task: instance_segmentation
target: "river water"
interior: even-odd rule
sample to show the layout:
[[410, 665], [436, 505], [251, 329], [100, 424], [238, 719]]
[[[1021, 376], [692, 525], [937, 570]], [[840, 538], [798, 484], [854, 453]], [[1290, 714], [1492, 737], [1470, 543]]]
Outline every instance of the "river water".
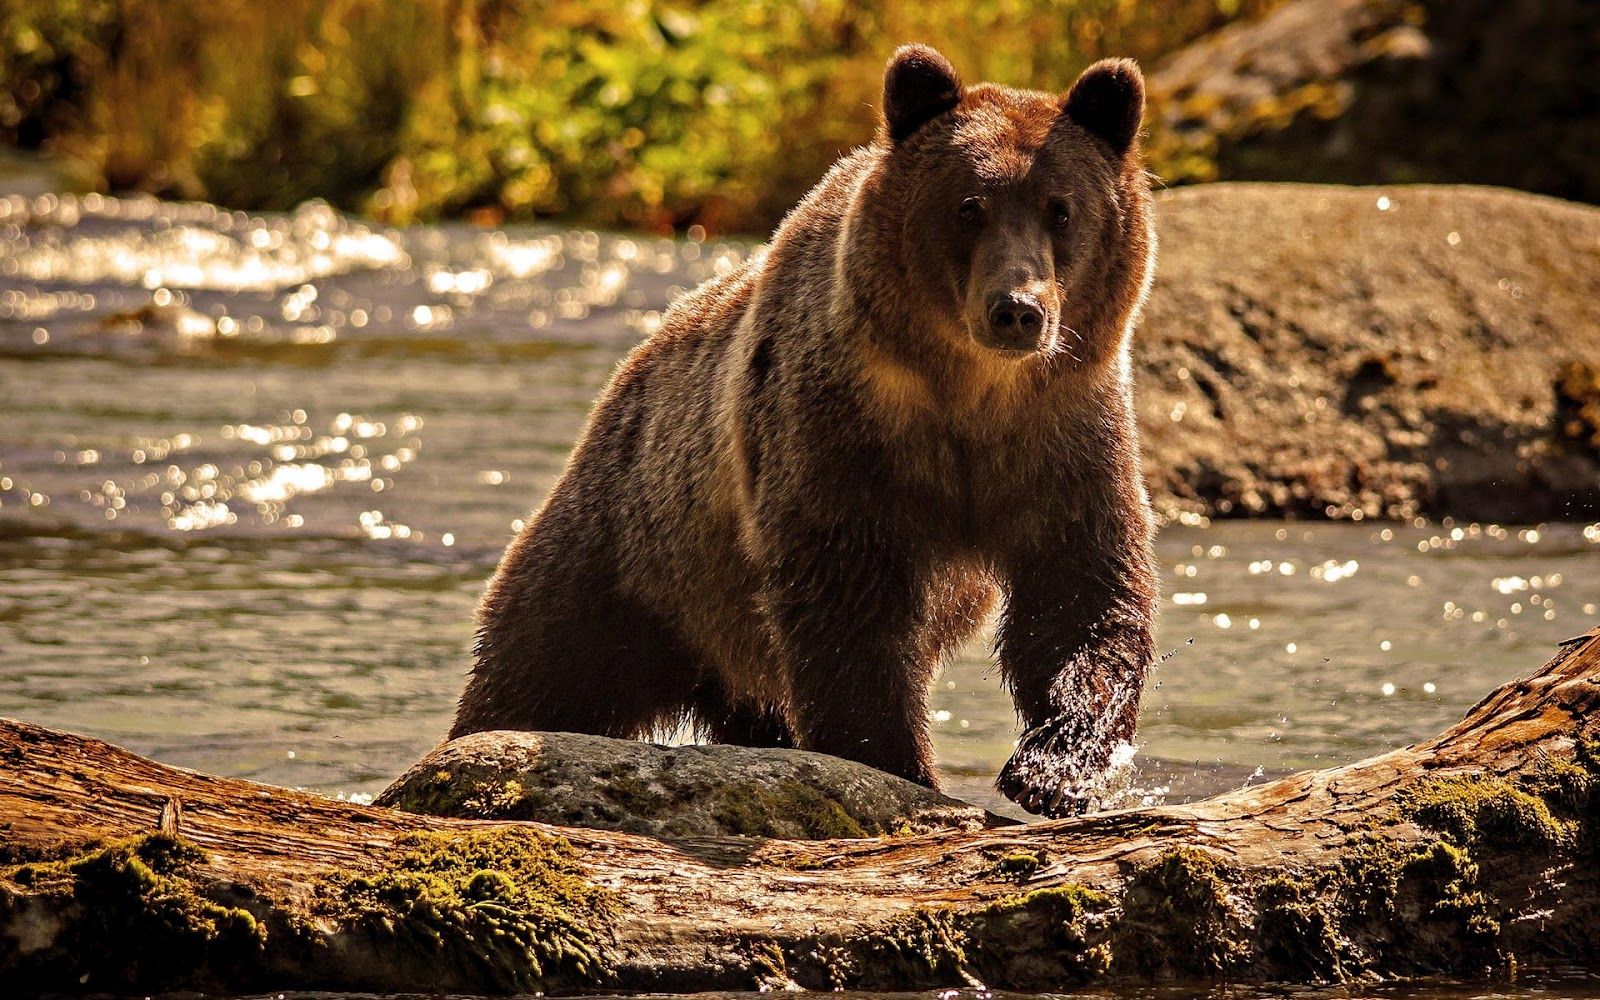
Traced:
[[[557, 475], [593, 399], [622, 354], [655, 326], [669, 296], [738, 261], [746, 246], [537, 228], [373, 230], [317, 205], [286, 216], [252, 216], [201, 205], [48, 194], [0, 202], [0, 714], [106, 738], [166, 762], [350, 797], [370, 797], [442, 736], [465, 675], [473, 605], [502, 548]], [[1435, 733], [1495, 685], [1537, 667], [1562, 639], [1594, 625], [1600, 596], [1600, 525], [1195, 522], [1161, 531], [1163, 662], [1146, 697], [1137, 772], [1114, 801], [1181, 800], [1297, 769], [1346, 762]], [[1017, 735], [1012, 710], [982, 644], [973, 645], [938, 677], [932, 724], [948, 791], [1002, 809], [988, 785]]]

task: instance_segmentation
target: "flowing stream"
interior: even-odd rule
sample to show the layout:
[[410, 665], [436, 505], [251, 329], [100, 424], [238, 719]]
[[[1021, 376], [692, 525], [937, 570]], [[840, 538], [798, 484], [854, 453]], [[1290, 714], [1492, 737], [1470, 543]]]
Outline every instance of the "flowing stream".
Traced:
[[[103, 737], [171, 763], [357, 798], [371, 795], [442, 736], [464, 678], [474, 603], [503, 546], [558, 473], [594, 397], [623, 353], [654, 327], [669, 296], [738, 261], [747, 246], [540, 228], [375, 230], [315, 204], [290, 215], [261, 216], [152, 200], [47, 195], [0, 197], [0, 653], [0, 714]], [[1495, 685], [1537, 667], [1560, 640], [1594, 625], [1600, 596], [1600, 526], [1239, 522], [1169, 524], [1158, 538], [1163, 578], [1162, 663], [1144, 702], [1137, 771], [1112, 801], [1181, 800], [1297, 769], [1346, 762], [1435, 733]], [[984, 642], [967, 649], [938, 676], [931, 722], [949, 791], [1003, 809], [988, 785], [1018, 732]]]

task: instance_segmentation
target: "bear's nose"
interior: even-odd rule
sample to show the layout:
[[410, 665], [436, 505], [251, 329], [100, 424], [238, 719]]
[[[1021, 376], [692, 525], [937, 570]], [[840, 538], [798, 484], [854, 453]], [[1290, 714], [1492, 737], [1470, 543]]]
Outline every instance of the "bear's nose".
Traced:
[[1035, 297], [1029, 294], [1014, 292], [997, 293], [991, 300], [988, 315], [993, 332], [1003, 338], [1036, 339], [1044, 322], [1044, 310]]

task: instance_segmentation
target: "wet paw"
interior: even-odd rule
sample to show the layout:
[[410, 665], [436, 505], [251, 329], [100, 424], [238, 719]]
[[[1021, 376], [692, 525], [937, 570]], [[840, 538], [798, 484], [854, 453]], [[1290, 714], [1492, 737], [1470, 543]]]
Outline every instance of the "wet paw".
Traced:
[[1083, 726], [1062, 715], [1024, 732], [1016, 749], [997, 777], [996, 786], [1000, 792], [1029, 812], [1052, 818], [1080, 815], [1089, 808], [1091, 792], [1110, 762], [1110, 747], [1090, 737]]

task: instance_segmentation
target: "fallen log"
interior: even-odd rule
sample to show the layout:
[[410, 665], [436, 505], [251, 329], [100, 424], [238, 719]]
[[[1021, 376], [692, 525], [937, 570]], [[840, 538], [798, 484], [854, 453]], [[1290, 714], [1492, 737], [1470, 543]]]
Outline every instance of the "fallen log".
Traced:
[[17, 722], [0, 722], [0, 981], [25, 992], [330, 989], [439, 992], [731, 990], [774, 987], [908, 989], [972, 985], [1039, 991], [1101, 980], [1166, 978], [1318, 982], [1445, 973], [1478, 976], [1545, 963], [1595, 965], [1600, 916], [1600, 752], [1585, 728], [1600, 705], [1600, 629], [1571, 641], [1532, 677], [1502, 686], [1438, 738], [1347, 766], [1295, 775], [1188, 805], [1129, 810], [1019, 827], [847, 841], [797, 842], [725, 837], [662, 840], [610, 831], [430, 818], [164, 766], [98, 741]]

